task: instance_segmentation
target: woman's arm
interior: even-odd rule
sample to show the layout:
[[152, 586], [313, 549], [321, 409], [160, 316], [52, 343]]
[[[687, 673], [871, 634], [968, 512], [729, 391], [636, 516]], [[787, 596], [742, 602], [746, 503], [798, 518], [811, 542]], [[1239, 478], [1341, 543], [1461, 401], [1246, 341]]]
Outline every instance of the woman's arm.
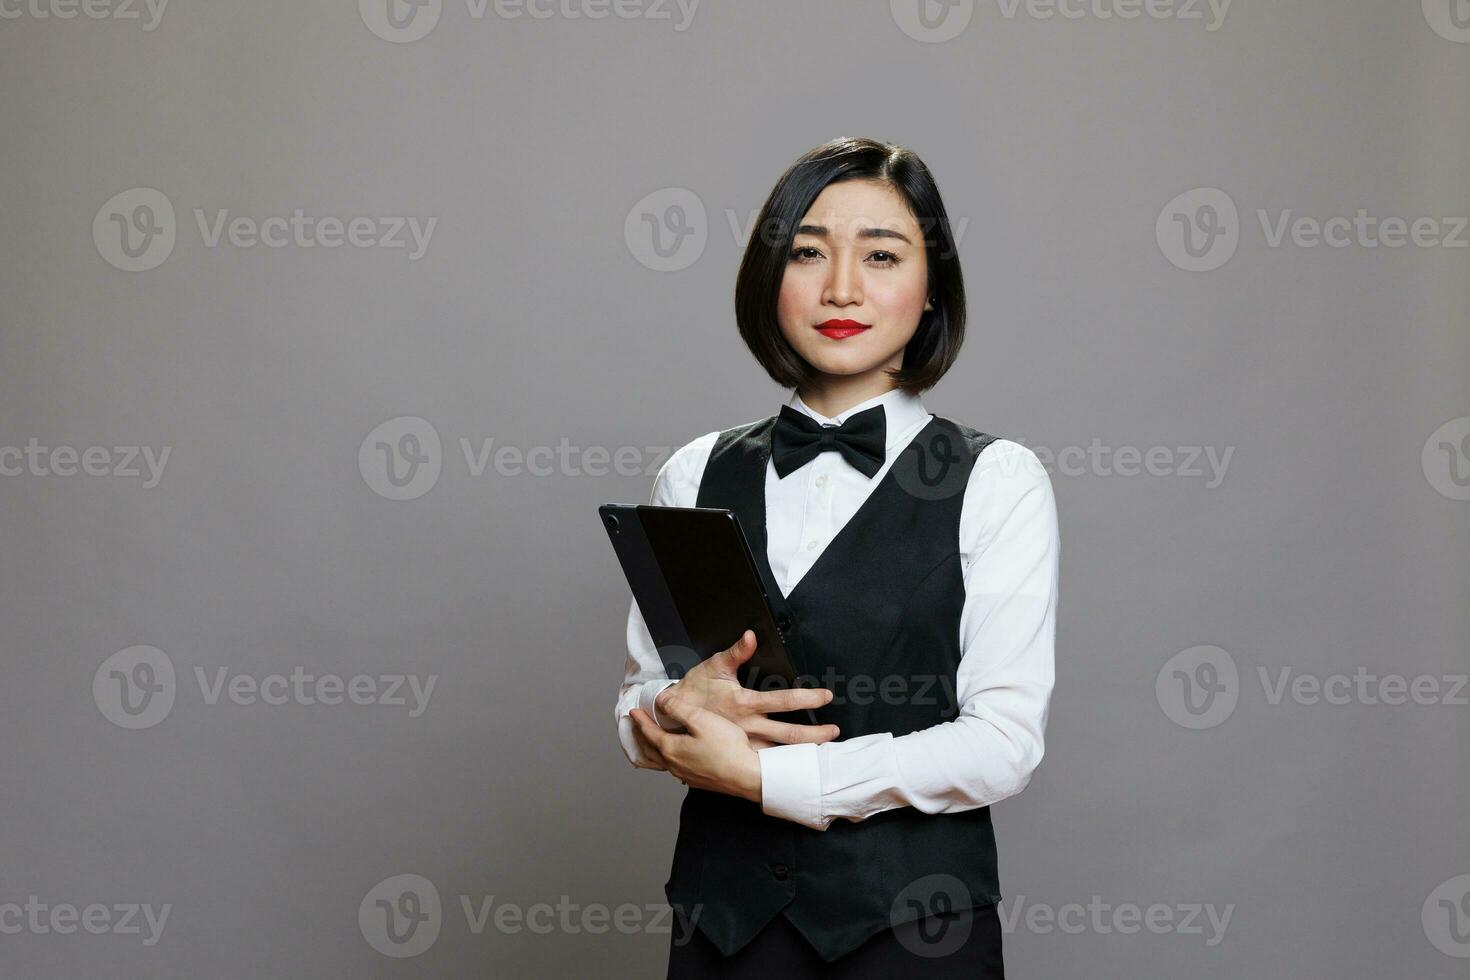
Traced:
[[859, 821], [889, 809], [908, 805], [929, 813], [959, 812], [989, 805], [1023, 790], [1043, 755], [1045, 726], [1054, 679], [1054, 642], [1059, 560], [1059, 540], [1055, 502], [1049, 478], [1034, 453], [1014, 441], [996, 440], [977, 460], [966, 489], [959, 534], [966, 595], [960, 626], [962, 657], [955, 682], [960, 715], [954, 720], [901, 736], [879, 733], [837, 742], [775, 746], [759, 750], [763, 812], [822, 830], [838, 817]]
[[[682, 727], [670, 719], [660, 717], [654, 703], [658, 694], [676, 681], [669, 678], [637, 603], [634, 599], [630, 604], [626, 633], [627, 654], [625, 658], [624, 675], [615, 710], [619, 740], [625, 755], [634, 766], [645, 768], [663, 768], [642, 751], [635, 734], [635, 724], [629, 713], [633, 708], [640, 708], [666, 730], [677, 731]], [[649, 504], [660, 506], [692, 507], [697, 497], [700, 478], [718, 432], [712, 432], [685, 445], [667, 459], [656, 476]]]
[[625, 659], [624, 677], [615, 711], [619, 740], [625, 755], [634, 766], [642, 768], [664, 768], [645, 755], [634, 735], [635, 726], [629, 712], [639, 707], [667, 731], [679, 731], [672, 720], [661, 717], [656, 711], [655, 700], [658, 694], [676, 681], [669, 678], [635, 601], [630, 610], [627, 628], [627, 655]]

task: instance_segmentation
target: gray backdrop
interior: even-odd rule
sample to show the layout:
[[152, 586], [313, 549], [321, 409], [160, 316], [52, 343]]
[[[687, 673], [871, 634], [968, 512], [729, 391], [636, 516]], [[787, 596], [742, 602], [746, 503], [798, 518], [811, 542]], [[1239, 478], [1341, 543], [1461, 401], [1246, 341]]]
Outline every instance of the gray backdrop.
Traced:
[[996, 807], [1009, 967], [1015, 977], [1464, 977], [1470, 974], [1470, 708], [1466, 708], [1470, 483], [1469, 2], [1105, 0], [851, 3], [676, 3], [262, 2], [0, 1], [0, 472], [0, 712], [0, 973], [7, 977], [661, 976], [668, 939], [661, 903], [682, 787], [624, 761], [613, 725], [628, 592], [593, 511], [601, 501], [644, 501], [669, 446], [774, 412], [783, 399], [738, 341], [730, 301], [744, 233], [775, 178], [802, 150], [840, 134], [909, 144], [934, 170], [961, 238], [973, 327], [961, 361], [925, 399], [931, 411], [1028, 444], [1050, 463], [1063, 533], [1057, 676], [1045, 761], [1025, 793]]

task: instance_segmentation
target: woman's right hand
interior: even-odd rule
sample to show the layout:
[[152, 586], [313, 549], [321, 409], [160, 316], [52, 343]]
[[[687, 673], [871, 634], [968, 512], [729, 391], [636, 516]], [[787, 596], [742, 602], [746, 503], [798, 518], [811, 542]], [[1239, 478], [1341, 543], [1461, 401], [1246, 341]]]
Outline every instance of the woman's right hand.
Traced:
[[781, 722], [767, 718], [768, 714], [823, 707], [833, 699], [832, 691], [821, 688], [806, 688], [766, 691], [749, 690], [740, 684], [736, 671], [755, 653], [756, 641], [753, 631], [747, 629], [735, 644], [699, 663], [681, 679], [661, 692], [655, 700], [655, 708], [665, 714], [676, 713], [682, 716], [700, 708], [717, 713], [743, 729], [752, 748], [759, 749], [779, 744], [822, 743], [838, 738], [840, 731], [836, 725], [812, 725]]

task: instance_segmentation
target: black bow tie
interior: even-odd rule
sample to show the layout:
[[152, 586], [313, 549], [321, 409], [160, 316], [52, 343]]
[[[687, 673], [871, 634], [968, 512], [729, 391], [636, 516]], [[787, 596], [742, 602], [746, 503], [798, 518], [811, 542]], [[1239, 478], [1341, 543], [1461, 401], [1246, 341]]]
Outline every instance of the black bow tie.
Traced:
[[847, 461], [866, 476], [872, 478], [881, 467], [885, 459], [886, 421], [884, 407], [879, 405], [855, 414], [840, 425], [824, 425], [787, 405], [783, 405], [772, 430], [772, 458], [778, 477], [782, 478], [826, 450], [839, 451]]

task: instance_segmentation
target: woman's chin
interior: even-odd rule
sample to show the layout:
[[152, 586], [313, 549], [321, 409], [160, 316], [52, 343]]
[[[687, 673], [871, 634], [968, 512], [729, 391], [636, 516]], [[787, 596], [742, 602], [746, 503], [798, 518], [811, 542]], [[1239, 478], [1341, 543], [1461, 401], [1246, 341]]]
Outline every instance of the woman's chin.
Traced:
[[850, 353], [822, 352], [806, 359], [811, 366], [823, 374], [843, 377], [868, 373], [886, 363], [884, 358], [872, 356], [864, 356], [855, 351]]

